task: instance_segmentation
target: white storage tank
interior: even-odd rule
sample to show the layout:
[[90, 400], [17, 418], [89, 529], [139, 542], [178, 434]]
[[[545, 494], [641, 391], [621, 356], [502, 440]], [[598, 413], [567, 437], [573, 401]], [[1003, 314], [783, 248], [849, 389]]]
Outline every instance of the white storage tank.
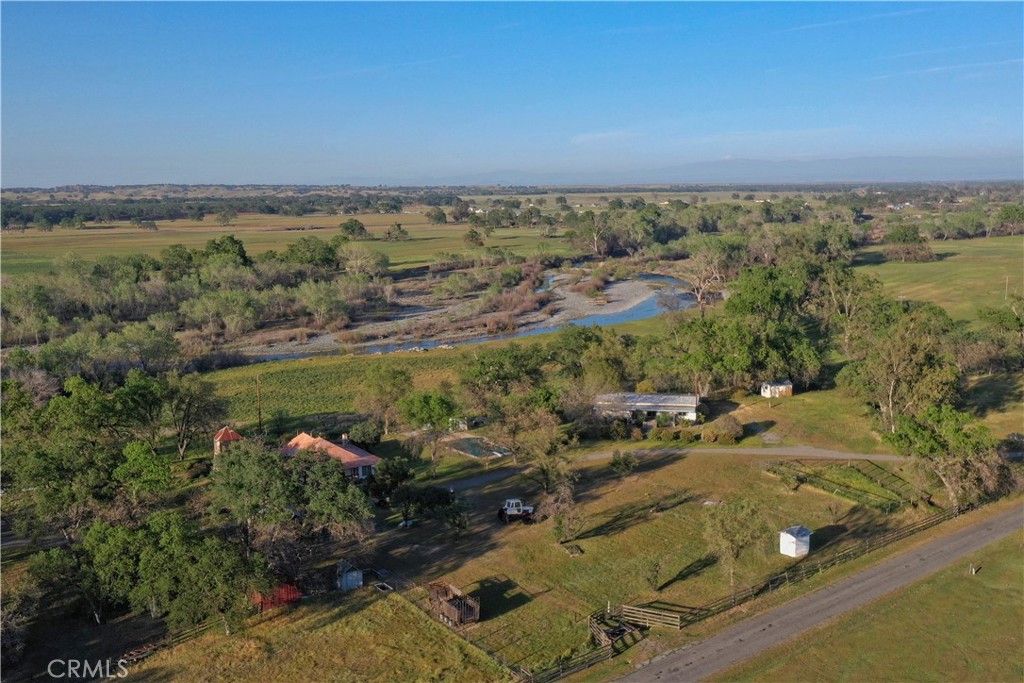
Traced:
[[801, 525], [790, 527], [780, 532], [780, 553], [786, 556], [797, 558], [806, 556], [809, 552], [810, 548], [810, 538], [813, 531]]

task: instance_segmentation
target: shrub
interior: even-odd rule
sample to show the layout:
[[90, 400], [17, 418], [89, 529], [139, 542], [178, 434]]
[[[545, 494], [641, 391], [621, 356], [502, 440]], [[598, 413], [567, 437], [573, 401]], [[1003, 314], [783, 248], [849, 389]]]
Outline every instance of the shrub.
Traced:
[[642, 429], [639, 427], [633, 427], [630, 433], [631, 439], [635, 441], [640, 441], [644, 439], [644, 435]]
[[649, 437], [653, 440], [665, 442], [671, 441], [675, 439], [677, 433], [673, 429], [661, 427], [656, 427], [651, 430]]
[[700, 434], [700, 440], [705, 443], [715, 443], [718, 439], [718, 434], [713, 424], [709, 424], [704, 426], [704, 427]]
[[731, 415], [724, 415], [713, 422], [710, 426], [717, 438], [717, 441], [724, 444], [735, 444], [743, 435], [743, 427], [736, 418]]
[[741, 402], [747, 398], [748, 394], [747, 390], [743, 389], [737, 389], [732, 393], [730, 397], [733, 401], [737, 402]]
[[349, 437], [351, 441], [362, 447], [373, 447], [380, 443], [383, 433], [383, 426], [381, 422], [377, 420], [369, 420], [353, 425], [349, 431]]
[[632, 453], [628, 452], [624, 454], [615, 449], [612, 456], [611, 467], [614, 472], [620, 476], [625, 477], [638, 465], [638, 458]]
[[675, 433], [676, 437], [681, 443], [688, 444], [696, 441], [697, 435], [692, 429], [682, 428]]
[[626, 421], [621, 419], [616, 419], [611, 424], [609, 430], [609, 437], [614, 440], [625, 440], [628, 433], [628, 427]]
[[196, 460], [189, 464], [186, 474], [187, 480], [195, 480], [209, 475], [212, 468], [211, 462], [207, 460]]
[[[656, 425], [659, 427], [669, 427], [673, 426], [673, 418], [671, 415], [664, 413], [658, 413], [656, 416]], [[642, 391], [641, 390], [638, 384], [638, 391]]]

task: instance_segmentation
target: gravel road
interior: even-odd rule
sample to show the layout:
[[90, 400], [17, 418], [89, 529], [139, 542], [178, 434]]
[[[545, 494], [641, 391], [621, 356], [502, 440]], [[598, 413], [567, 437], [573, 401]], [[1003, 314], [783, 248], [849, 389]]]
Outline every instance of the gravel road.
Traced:
[[620, 680], [632, 683], [663, 682], [679, 683], [703, 680], [805, 631], [919, 580], [1024, 527], [1024, 506], [1016, 506], [1011, 510], [930, 542], [763, 614], [744, 621], [710, 638], [660, 656]]

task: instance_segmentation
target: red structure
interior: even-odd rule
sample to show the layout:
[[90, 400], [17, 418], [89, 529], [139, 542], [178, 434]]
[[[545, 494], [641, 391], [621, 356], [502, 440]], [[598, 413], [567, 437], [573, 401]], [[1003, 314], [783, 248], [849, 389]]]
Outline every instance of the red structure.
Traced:
[[230, 428], [226, 426], [215, 434], [214, 439], [214, 455], [216, 456], [227, 450], [231, 442], [244, 440], [245, 438]]
[[300, 600], [302, 596], [301, 590], [296, 586], [292, 584], [283, 584], [276, 587], [269, 595], [257, 594], [253, 596], [252, 601], [254, 605], [259, 613], [292, 604]]

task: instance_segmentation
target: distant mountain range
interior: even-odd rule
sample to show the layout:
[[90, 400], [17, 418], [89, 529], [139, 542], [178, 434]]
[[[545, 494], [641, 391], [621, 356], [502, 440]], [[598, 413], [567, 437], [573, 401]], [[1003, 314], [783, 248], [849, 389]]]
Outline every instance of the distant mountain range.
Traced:
[[147, 188], [140, 196], [149, 196], [158, 190], [170, 196], [199, 197], [222, 196], [277, 195], [290, 189], [297, 194], [347, 186], [369, 188], [384, 186], [389, 188], [520, 186], [595, 186], [608, 187], [633, 185], [656, 186], [681, 185], [711, 185], [852, 184], [908, 182], [971, 182], [994, 181], [1024, 182], [1024, 157], [1023, 153], [1016, 156], [977, 158], [939, 157], [858, 157], [843, 159], [788, 160], [729, 159], [688, 163], [658, 168], [593, 171], [554, 171], [506, 170], [442, 176], [417, 174], [385, 176], [365, 175], [354, 172], [350, 175], [336, 175], [314, 182], [251, 183], [240, 180], [225, 179], [225, 183], [148, 183], [137, 185], [107, 185], [77, 184], [54, 188], [3, 187], [4, 198], [9, 198], [21, 191], [88, 193], [95, 199], [112, 198], [103, 195], [110, 188]]
[[776, 161], [749, 159], [735, 159], [697, 162], [652, 169], [580, 172], [539, 172], [524, 170], [510, 170], [443, 177], [346, 177], [336, 181], [362, 185], [567, 185], [608, 185], [698, 183], [803, 183], [826, 182], [911, 182], [1024, 180], [1024, 155], [1008, 156], [995, 158], [918, 157], [860, 157], [843, 159], [793, 160]]

